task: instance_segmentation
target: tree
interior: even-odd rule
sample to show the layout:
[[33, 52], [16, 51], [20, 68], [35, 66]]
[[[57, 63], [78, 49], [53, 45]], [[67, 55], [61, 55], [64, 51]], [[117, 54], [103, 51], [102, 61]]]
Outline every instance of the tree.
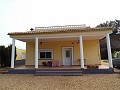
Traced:
[[116, 20], [114, 21], [107, 21], [104, 23], [102, 23], [96, 26], [97, 27], [112, 27], [113, 29], [113, 33], [111, 34], [116, 34], [120, 33], [120, 20]]
[[[113, 28], [113, 32], [110, 34], [110, 38], [111, 42], [112, 53], [117, 50], [118, 51], [120, 51], [120, 20], [117, 20], [113, 21], [107, 21], [104, 23], [102, 23], [96, 26], [96, 28], [103, 27], [109, 27]], [[101, 55], [101, 59], [107, 59], [108, 58], [107, 54], [107, 50], [106, 46], [107, 48], [106, 42], [106, 38], [104, 38], [100, 40], [100, 47]]]
[[119, 34], [120, 32], [120, 20], [116, 20], [114, 21], [113, 32], [115, 34]]
[[1, 56], [0, 54], [1, 58], [1, 67], [4, 67], [5, 65], [5, 46], [1, 46], [1, 50], [0, 48], [1, 52], [0, 50], [1, 54]]
[[[12, 49], [12, 45], [7, 46], [9, 47], [1, 46], [0, 47], [0, 61], [1, 67], [6, 67], [11, 65], [11, 57]], [[17, 55], [16, 50], [16, 46], [15, 49], [15, 59], [13, 60], [15, 60]]]

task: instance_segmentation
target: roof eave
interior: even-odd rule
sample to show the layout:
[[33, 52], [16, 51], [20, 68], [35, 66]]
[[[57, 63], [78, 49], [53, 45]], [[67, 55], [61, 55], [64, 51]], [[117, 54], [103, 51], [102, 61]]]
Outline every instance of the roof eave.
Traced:
[[65, 33], [78, 32], [82, 32], [95, 31], [109, 30], [110, 30], [114, 29], [110, 27], [104, 27], [100, 28], [91, 28], [77, 29], [73, 29], [63, 30], [59, 30], [58, 32], [58, 30], [44, 31], [35, 31], [21, 32], [13, 32], [7, 34], [9, 35], [21, 35], [30, 34], [28, 35], [35, 34], [46, 34], [59, 33]]

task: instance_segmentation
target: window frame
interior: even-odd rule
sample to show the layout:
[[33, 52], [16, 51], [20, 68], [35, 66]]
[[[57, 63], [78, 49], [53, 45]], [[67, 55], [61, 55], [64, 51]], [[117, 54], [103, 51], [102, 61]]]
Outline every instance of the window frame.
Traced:
[[[53, 49], [39, 49], [38, 54], [38, 59], [41, 60], [53, 60]], [[45, 56], [45, 58], [41, 58], [40, 57], [40, 52], [45, 52], [46, 55], [46, 53], [47, 52], [51, 52], [51, 58], [46, 58], [47, 57]]]

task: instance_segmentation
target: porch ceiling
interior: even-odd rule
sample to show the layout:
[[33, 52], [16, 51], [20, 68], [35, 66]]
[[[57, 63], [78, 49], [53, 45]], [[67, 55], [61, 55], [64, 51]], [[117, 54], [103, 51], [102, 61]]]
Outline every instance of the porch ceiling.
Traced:
[[[59, 36], [55, 37], [57, 36], [53, 37], [55, 36], [51, 37], [38, 37], [39, 39], [39, 43], [42, 39], [42, 42], [49, 42], [62, 41], [74, 41], [79, 39], [79, 36], [61, 36], [63, 37]], [[83, 38], [83, 40], [90, 40], [101, 39], [106, 36], [104, 35], [84, 35]], [[33, 37], [24, 37], [20, 38], [15, 38], [18, 40], [25, 42], [34, 42], [35, 40], [35, 38]]]

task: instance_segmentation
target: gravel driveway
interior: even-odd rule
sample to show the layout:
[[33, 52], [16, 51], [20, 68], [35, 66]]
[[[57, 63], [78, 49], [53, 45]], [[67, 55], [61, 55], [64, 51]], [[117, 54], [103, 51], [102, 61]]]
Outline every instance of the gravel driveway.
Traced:
[[32, 75], [18, 74], [0, 74], [0, 90], [120, 90], [120, 74], [94, 74], [79, 76], [36, 76]]

